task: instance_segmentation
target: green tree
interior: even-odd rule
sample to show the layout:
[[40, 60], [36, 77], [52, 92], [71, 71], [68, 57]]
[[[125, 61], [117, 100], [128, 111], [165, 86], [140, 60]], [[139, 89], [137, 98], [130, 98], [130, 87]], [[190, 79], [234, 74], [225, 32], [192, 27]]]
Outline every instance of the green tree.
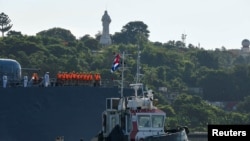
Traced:
[[7, 34], [7, 36], [22, 36], [22, 33], [21, 32], [13, 31], [15, 30], [10, 30]]
[[4, 37], [4, 32], [5, 32], [9, 31], [12, 27], [12, 24], [10, 24], [11, 20], [9, 18], [7, 14], [6, 16], [6, 14], [2, 12], [0, 15], [0, 30], [2, 33], [2, 37]]
[[[202, 97], [197, 96], [193, 96], [185, 94], [181, 94], [177, 96], [177, 98], [173, 101], [172, 105], [174, 109], [177, 114], [176, 117], [179, 125], [186, 125], [192, 130], [205, 131], [207, 126], [207, 124], [217, 124], [219, 119], [219, 118], [224, 117], [225, 113], [221, 110], [220, 109], [210, 105], [201, 98]], [[220, 115], [222, 116], [217, 116]]]
[[237, 110], [244, 113], [250, 113], [250, 96], [248, 96], [243, 99], [245, 100], [237, 104]]
[[74, 42], [76, 39], [76, 37], [68, 30], [61, 28], [53, 28], [51, 29], [42, 31], [36, 34], [38, 35], [47, 37], [51, 37], [58, 38], [64, 41], [66, 45], [67, 44], [70, 42]]
[[84, 36], [79, 39], [80, 41], [84, 43], [85, 46], [92, 50], [96, 50], [100, 49], [99, 46], [98, 40], [94, 38], [93, 38], [89, 35], [88, 34]]
[[208, 68], [218, 69], [219, 64], [219, 60], [217, 55], [216, 57], [215, 55], [216, 54], [210, 51], [197, 51], [195, 55], [196, 55], [197, 59], [198, 62], [200, 66], [206, 66]]
[[137, 44], [138, 42], [138, 36], [142, 37], [140, 38], [148, 39], [149, 35], [148, 26], [141, 21], [133, 21], [135, 22], [130, 22], [124, 26], [123, 25], [123, 30], [122, 28], [121, 32], [116, 32], [112, 37], [114, 43], [121, 43], [128, 44], [126, 43]]

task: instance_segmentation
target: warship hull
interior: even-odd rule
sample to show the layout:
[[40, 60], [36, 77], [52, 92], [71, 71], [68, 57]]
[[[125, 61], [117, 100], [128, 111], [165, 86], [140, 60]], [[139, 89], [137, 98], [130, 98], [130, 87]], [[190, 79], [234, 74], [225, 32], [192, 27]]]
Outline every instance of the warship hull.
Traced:
[[[67, 86], [63, 87], [32, 87], [26, 88], [22, 87], [12, 88], [0, 88], [0, 140], [3, 141], [55, 141], [57, 137], [63, 137], [65, 141], [78, 141], [82, 139], [85, 141], [91, 140], [100, 130], [101, 120], [101, 114], [106, 108], [105, 102], [107, 97], [120, 97], [119, 91], [119, 87], [103, 88], [105, 87], [71, 86]], [[132, 90], [128, 89], [124, 89], [124, 95], [131, 94]]]

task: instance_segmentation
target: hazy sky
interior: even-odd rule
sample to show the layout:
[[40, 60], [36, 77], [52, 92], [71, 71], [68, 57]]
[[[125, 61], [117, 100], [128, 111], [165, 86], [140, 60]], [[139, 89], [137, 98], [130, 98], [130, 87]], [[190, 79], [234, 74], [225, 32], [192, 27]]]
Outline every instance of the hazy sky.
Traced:
[[165, 43], [171, 40], [181, 40], [181, 35], [186, 33], [186, 44], [190, 43], [196, 46], [200, 45], [202, 48], [209, 49], [221, 48], [223, 45], [227, 49], [240, 49], [242, 40], [245, 39], [250, 39], [250, 15], [250, 0], [0, 0], [0, 12], [4, 12], [12, 21], [13, 26], [11, 30], [19, 31], [23, 34], [30, 35], [34, 35], [38, 32], [56, 27], [67, 29], [78, 38], [88, 34], [94, 37], [99, 32], [102, 30], [102, 25], [101, 18], [106, 9], [112, 20], [110, 24], [110, 34], [114, 34], [116, 32], [120, 32], [123, 26], [132, 21], [143, 21], [148, 27], [150, 34], [149, 40]]

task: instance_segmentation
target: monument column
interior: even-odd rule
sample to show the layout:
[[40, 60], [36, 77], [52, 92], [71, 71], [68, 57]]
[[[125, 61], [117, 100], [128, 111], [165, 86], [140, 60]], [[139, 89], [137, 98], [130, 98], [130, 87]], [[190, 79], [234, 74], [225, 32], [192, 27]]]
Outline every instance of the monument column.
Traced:
[[109, 24], [111, 23], [111, 19], [107, 12], [108, 11], [105, 11], [103, 16], [102, 17], [102, 24], [103, 28], [102, 33], [100, 40], [100, 44], [104, 45], [106, 46], [111, 44], [111, 39], [109, 33]]

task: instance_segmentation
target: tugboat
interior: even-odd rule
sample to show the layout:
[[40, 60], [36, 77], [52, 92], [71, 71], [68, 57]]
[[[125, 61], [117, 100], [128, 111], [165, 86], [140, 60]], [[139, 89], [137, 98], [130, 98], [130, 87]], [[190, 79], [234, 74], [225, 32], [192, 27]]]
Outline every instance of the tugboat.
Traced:
[[[134, 94], [131, 96], [123, 96], [122, 92], [123, 86], [121, 82], [121, 97], [117, 98], [106, 98], [106, 110], [102, 114], [102, 129], [94, 140], [103, 141], [188, 141], [187, 133], [189, 132], [187, 127], [179, 127], [175, 129], [166, 129], [165, 127], [166, 113], [155, 106], [157, 101], [154, 97], [152, 90], [143, 91], [143, 84], [138, 82], [138, 78], [135, 84], [129, 84], [134, 90]], [[122, 82], [123, 82], [123, 77], [124, 65], [122, 62]], [[138, 64], [137, 67], [137, 76], [139, 76], [139, 69]], [[137, 92], [142, 89], [141, 93]], [[137, 59], [137, 64], [140, 62]], [[123, 54], [123, 60], [124, 58], [124, 52]], [[139, 52], [138, 54], [138, 58], [139, 60]]]

